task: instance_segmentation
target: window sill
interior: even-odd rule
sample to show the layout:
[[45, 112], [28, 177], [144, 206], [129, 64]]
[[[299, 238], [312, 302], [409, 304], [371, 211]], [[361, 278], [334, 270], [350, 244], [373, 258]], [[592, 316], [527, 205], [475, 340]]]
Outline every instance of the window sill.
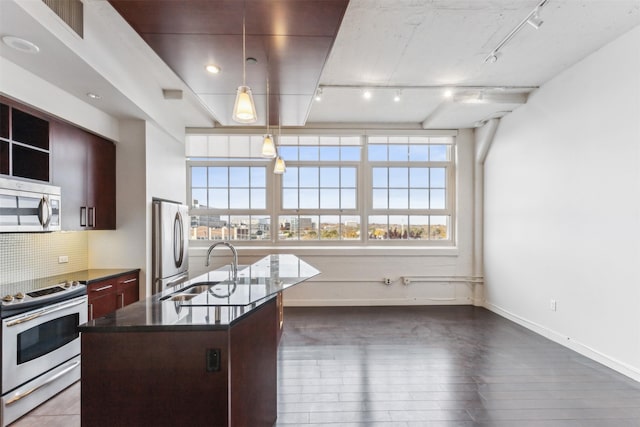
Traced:
[[[457, 257], [459, 254], [459, 248], [454, 246], [449, 247], [401, 246], [353, 246], [349, 247], [341, 246], [251, 246], [234, 245], [240, 255], [246, 256], [285, 253], [293, 253], [297, 255], [330, 256], [382, 256], [389, 257], [420, 256]], [[211, 243], [197, 242], [190, 242], [190, 255], [205, 257], [208, 248]]]

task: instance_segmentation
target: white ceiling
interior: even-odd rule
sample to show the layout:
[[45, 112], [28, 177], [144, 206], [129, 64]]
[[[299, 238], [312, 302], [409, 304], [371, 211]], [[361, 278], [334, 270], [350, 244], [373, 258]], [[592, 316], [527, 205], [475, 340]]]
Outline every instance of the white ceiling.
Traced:
[[[301, 114], [307, 115], [307, 126], [387, 125], [396, 127], [441, 129], [475, 127], [481, 121], [506, 114], [526, 101], [526, 94], [591, 53], [640, 23], [640, 0], [548, 0], [539, 13], [544, 22], [538, 31], [527, 25], [501, 49], [501, 56], [496, 63], [485, 63], [484, 59], [508, 33], [530, 13], [541, 0], [351, 0], [319, 82], [323, 92], [322, 101], [300, 106]], [[43, 14], [32, 12], [41, 5], [17, 5], [38, 0], [0, 0], [0, 36], [13, 35], [29, 39], [42, 47], [39, 55], [23, 54], [0, 44], [0, 56], [35, 74], [117, 118], [150, 116], [139, 95], [118, 84], [117, 73], [127, 73], [131, 79], [155, 79], [160, 87], [178, 88], [189, 95], [190, 89], [155, 55], [113, 10], [105, 0], [85, 0], [85, 13], [95, 13], [102, 27], [88, 32], [97, 38], [116, 39], [124, 49], [134, 47], [134, 55], [148, 57], [146, 73], [142, 74], [139, 66], [118, 70], [105, 70], [109, 65], [76, 52], [73, 46], [51, 35], [51, 16], [42, 21]], [[176, 108], [187, 127], [210, 127], [216, 119], [205, 106], [192, 102], [186, 106], [175, 101], [168, 101], [167, 108]], [[103, 98], [98, 101], [87, 101], [85, 95], [89, 91], [99, 91]], [[449, 99], [443, 98], [443, 89], [458, 87], [456, 95]], [[367, 101], [361, 97], [363, 87], [372, 87], [372, 98]], [[401, 91], [401, 102], [392, 101], [397, 90]], [[482, 92], [482, 103], [474, 98]], [[88, 26], [92, 19], [84, 19]]]

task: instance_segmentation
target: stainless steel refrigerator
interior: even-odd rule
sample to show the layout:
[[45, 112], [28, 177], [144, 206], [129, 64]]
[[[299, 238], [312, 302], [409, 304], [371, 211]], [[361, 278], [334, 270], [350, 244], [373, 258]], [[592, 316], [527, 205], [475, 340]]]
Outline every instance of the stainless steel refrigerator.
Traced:
[[154, 294], [162, 291], [183, 281], [188, 278], [188, 252], [190, 221], [188, 213], [188, 207], [179, 203], [153, 198], [152, 207], [153, 216], [152, 220], [153, 234], [152, 249], [153, 253], [152, 260], [153, 279], [152, 286]]

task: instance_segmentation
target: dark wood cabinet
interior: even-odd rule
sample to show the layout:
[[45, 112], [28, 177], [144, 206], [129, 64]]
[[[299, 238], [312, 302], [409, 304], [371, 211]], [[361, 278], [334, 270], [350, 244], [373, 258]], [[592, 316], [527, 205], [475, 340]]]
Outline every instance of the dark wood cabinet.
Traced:
[[138, 273], [134, 273], [121, 276], [117, 279], [116, 294], [117, 292], [117, 307], [121, 308], [139, 300], [139, 284]]
[[91, 320], [102, 317], [116, 310], [117, 306], [116, 279], [107, 279], [109, 280], [98, 281], [87, 285], [88, 303], [88, 320]]
[[85, 327], [82, 331], [81, 372], [81, 425], [95, 427], [128, 426], [153, 426], [270, 427], [274, 425], [277, 415], [277, 353], [275, 317], [277, 313], [275, 299], [271, 299], [240, 318], [227, 328], [217, 325], [191, 327], [187, 324], [155, 327], [138, 330], [116, 330], [102, 331], [98, 328]]
[[48, 117], [30, 108], [14, 102], [6, 98], [0, 97], [0, 174], [46, 182], [50, 182], [50, 121]]
[[94, 282], [87, 285], [88, 303], [88, 320], [91, 320], [102, 317], [134, 302], [138, 301], [139, 297], [139, 272], [134, 272], [113, 277], [109, 279]]
[[115, 153], [115, 145], [111, 142], [65, 123], [54, 121], [51, 126], [52, 150], [52, 184], [62, 187], [62, 226], [63, 230], [111, 230], [116, 228], [116, 196], [115, 173], [116, 162]]

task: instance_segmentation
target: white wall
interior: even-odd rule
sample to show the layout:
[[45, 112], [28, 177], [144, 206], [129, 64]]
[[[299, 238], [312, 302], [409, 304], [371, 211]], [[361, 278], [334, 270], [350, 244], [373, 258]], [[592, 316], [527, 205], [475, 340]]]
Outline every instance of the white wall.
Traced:
[[186, 203], [186, 162], [185, 158], [184, 133], [179, 141], [175, 139], [152, 123], [146, 122], [146, 175], [145, 179], [146, 191], [145, 201], [146, 205], [146, 240], [147, 244], [146, 257], [146, 269], [150, 272], [147, 276], [146, 289], [146, 295], [151, 295], [152, 265], [152, 198], [159, 198]]
[[[526, 104], [502, 120], [485, 163], [485, 275], [487, 307], [626, 374], [640, 380], [640, 286], [638, 281], [640, 266], [640, 48], [640, 26], [587, 57], [540, 88]], [[551, 299], [557, 300], [557, 311], [550, 310]]]
[[[327, 248], [238, 248], [240, 264], [249, 264], [269, 253], [294, 253], [320, 270], [322, 274], [285, 292], [285, 304], [291, 306], [376, 305], [464, 304], [473, 304], [474, 298], [472, 257], [473, 249], [473, 176], [474, 142], [471, 130], [461, 130], [457, 136], [456, 201], [456, 246], [451, 248], [398, 248], [382, 247], [350, 248], [339, 247]], [[194, 275], [204, 271], [206, 247], [192, 247], [190, 251], [190, 274]], [[212, 269], [231, 261], [226, 252], [216, 252], [212, 260]], [[405, 276], [413, 276], [412, 283], [406, 287], [401, 279]], [[383, 280], [386, 276], [394, 280], [391, 286], [384, 285]]]
[[116, 231], [89, 231], [88, 236], [89, 268], [141, 268], [140, 283], [146, 283], [148, 275], [146, 265], [147, 241], [146, 230], [145, 139], [145, 122], [138, 120], [120, 121], [119, 127], [120, 131], [118, 143], [116, 147]]

